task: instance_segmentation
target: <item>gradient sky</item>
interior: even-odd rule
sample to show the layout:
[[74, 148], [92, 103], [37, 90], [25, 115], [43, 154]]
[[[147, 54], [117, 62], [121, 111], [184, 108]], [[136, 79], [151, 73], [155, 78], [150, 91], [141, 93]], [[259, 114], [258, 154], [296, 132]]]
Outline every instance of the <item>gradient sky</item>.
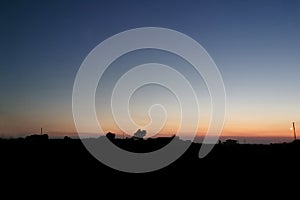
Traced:
[[[247, 136], [291, 136], [290, 125], [293, 120], [300, 128], [300, 1], [287, 0], [277, 1], [273, 0], [267, 1], [258, 0], [246, 1], [217, 1], [213, 0], [201, 1], [176, 1], [172, 0], [158, 1], [41, 1], [16, 1], [6, 0], [0, 3], [1, 32], [0, 61], [0, 89], [1, 93], [0, 106], [0, 136], [12, 137], [37, 132], [41, 126], [51, 135], [60, 135], [70, 134], [75, 132], [72, 116], [72, 88], [77, 71], [85, 57], [94, 47], [107, 38], [122, 31], [133, 28], [150, 26], [170, 28], [185, 33], [200, 43], [209, 53], [219, 68], [224, 80], [228, 99], [226, 124], [222, 135]], [[107, 130], [115, 128], [107, 126]]]

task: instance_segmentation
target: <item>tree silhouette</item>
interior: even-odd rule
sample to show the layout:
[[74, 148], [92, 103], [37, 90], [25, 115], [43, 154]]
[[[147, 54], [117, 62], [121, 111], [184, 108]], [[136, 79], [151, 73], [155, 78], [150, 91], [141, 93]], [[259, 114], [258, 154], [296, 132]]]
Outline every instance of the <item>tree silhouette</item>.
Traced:
[[144, 130], [138, 129], [134, 134], [133, 138], [134, 136], [134, 138], [143, 139], [143, 137], [147, 134], [146, 130]]

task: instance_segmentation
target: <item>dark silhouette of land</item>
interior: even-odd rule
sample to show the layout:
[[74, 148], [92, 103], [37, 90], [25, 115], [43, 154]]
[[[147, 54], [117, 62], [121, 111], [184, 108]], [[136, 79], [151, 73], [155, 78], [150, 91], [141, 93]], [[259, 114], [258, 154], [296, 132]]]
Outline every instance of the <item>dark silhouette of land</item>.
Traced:
[[[299, 140], [291, 143], [272, 144], [268, 145], [239, 144], [234, 140], [223, 141], [216, 145], [210, 153], [203, 159], [198, 158], [199, 150], [202, 144], [196, 143], [192, 143], [189, 149], [176, 161], [170, 165], [160, 170], [154, 172], [142, 174], [132, 174], [117, 171], [106, 166], [95, 159], [85, 148], [81, 140], [68, 137], [61, 139], [48, 139], [48, 135], [36, 135], [25, 138], [15, 139], [0, 139], [1, 173], [8, 175], [7, 182], [12, 181], [19, 181], [23, 182], [29, 180], [44, 184], [49, 181], [62, 182], [66, 184], [75, 183], [79, 184], [83, 181], [90, 181], [91, 179], [103, 182], [108, 181], [116, 181], [120, 184], [127, 184], [126, 180], [137, 180], [149, 181], [181, 179], [188, 181], [209, 181], [208, 185], [216, 182], [239, 181], [259, 181], [289, 177], [298, 178], [300, 166], [300, 145]], [[131, 152], [149, 152], [160, 148], [167, 144], [173, 139], [178, 140], [178, 142], [188, 142], [180, 140], [176, 137], [167, 138], [137, 139], [132, 138], [128, 139], [117, 139], [112, 132], [106, 136], [116, 145]], [[88, 139], [98, 141], [100, 139]]]
[[[103, 165], [91, 156], [79, 139], [72, 139], [67, 136], [62, 139], [49, 139], [47, 134], [41, 135], [32, 135], [25, 138], [13, 139], [0, 139], [0, 148], [2, 163], [6, 163], [2, 166], [11, 168], [10, 164], [17, 164], [29, 169], [50, 168], [60, 170], [56, 166], [56, 164], [73, 167], [80, 163], [84, 163], [91, 168], [99, 167], [103, 170], [109, 171], [113, 173], [120, 173]], [[283, 143], [266, 145], [256, 144], [240, 144], [235, 140], [228, 139], [216, 145], [210, 154], [203, 159], [198, 159], [198, 153], [202, 144], [196, 143], [192, 143], [190, 147], [179, 160], [157, 173], [161, 173], [166, 170], [169, 172], [180, 173], [186, 172], [186, 168], [193, 169], [201, 168], [201, 165], [218, 164], [225, 166], [231, 166], [249, 164], [259, 164], [263, 167], [265, 165], [275, 164], [275, 166], [283, 164], [296, 164], [300, 158], [300, 139], [290, 143]], [[108, 133], [107, 136], [113, 143], [123, 149], [133, 152], [150, 152], [161, 148], [168, 144], [173, 138], [180, 142], [185, 142], [176, 137], [155, 138], [141, 139], [130, 138], [124, 139], [117, 139], [113, 133]], [[96, 139], [86, 139], [89, 140], [100, 140], [101, 138]]]

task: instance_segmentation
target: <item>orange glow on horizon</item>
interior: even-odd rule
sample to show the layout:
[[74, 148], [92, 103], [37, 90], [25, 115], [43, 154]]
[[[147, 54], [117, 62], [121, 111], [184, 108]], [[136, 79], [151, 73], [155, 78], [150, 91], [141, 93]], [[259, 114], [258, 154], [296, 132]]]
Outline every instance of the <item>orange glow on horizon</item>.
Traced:
[[[248, 120], [244, 119], [236, 120], [230, 119], [232, 120], [227, 119], [224, 126], [221, 136], [251, 137], [293, 137], [293, 133], [290, 129], [291, 125], [291, 120], [284, 120], [265, 121], [257, 119]], [[63, 117], [59, 117], [50, 124], [44, 123], [51, 120], [46, 119], [39, 121], [30, 121], [30, 119], [18, 123], [18, 126], [15, 126], [16, 122], [14, 121], [8, 121], [5, 125], [1, 131], [0, 137], [14, 137], [25, 136], [30, 134], [39, 133], [40, 128], [43, 127], [44, 132], [54, 137], [65, 136], [67, 135], [72, 136], [78, 136], [73, 120]], [[146, 137], [173, 136], [179, 130], [179, 126], [178, 122], [168, 121], [160, 132], [156, 134], [151, 132], [151, 130], [147, 130], [148, 133]], [[110, 123], [104, 123], [103, 131], [104, 133], [111, 132], [117, 133], [116, 134], [121, 137], [123, 135], [123, 131], [118, 128], [116, 124]], [[197, 130], [197, 136], [201, 137], [205, 136], [208, 129], [208, 121], [201, 121]], [[99, 135], [100, 130], [94, 130], [90, 131], [87, 131], [87, 134], [96, 136]], [[183, 134], [188, 136], [192, 130], [184, 129]], [[131, 135], [137, 130], [132, 130], [132, 132], [124, 134]], [[42, 124], [38, 126], [36, 124]]]

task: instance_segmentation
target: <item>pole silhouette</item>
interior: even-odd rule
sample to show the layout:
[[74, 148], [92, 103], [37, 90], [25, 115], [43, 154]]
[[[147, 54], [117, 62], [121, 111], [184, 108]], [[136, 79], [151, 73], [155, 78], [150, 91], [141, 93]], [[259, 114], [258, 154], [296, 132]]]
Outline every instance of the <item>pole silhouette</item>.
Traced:
[[293, 128], [294, 136], [294, 140], [298, 139], [297, 138], [296, 133], [295, 122], [293, 122]]

